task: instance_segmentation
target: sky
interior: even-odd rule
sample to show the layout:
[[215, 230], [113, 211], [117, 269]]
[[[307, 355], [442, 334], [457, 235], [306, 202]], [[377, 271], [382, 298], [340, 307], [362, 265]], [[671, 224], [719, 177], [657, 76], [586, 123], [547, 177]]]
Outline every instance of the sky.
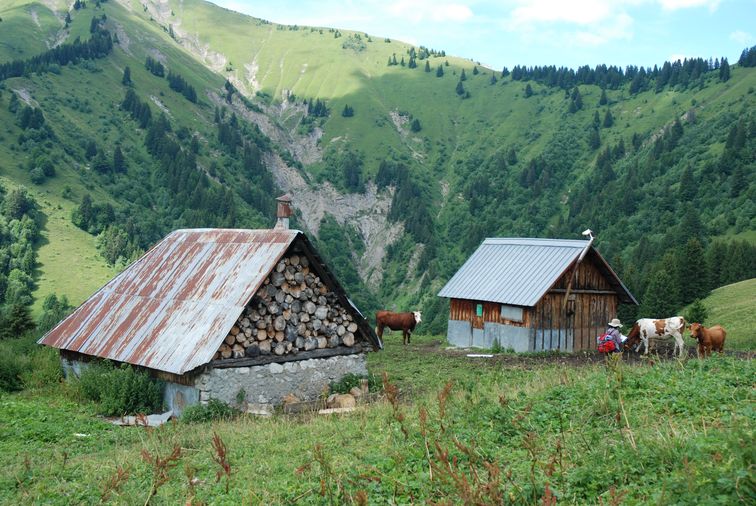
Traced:
[[365, 32], [373, 36], [386, 37], [445, 51], [449, 54], [472, 59], [494, 69], [518, 65], [555, 65], [575, 68], [582, 65], [639, 65], [650, 67], [665, 61], [693, 57], [725, 57], [734, 64], [744, 48], [756, 45], [756, 0], [416, 0], [210, 0], [218, 5], [277, 23], [341, 28]]

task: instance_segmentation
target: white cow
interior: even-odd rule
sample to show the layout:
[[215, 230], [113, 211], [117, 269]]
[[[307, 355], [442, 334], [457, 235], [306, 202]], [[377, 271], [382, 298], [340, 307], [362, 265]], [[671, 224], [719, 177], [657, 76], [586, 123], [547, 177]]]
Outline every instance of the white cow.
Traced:
[[626, 349], [639, 341], [643, 342], [645, 356], [649, 351], [649, 338], [657, 339], [672, 336], [675, 340], [675, 346], [674, 350], [681, 358], [684, 353], [684, 342], [682, 334], [685, 329], [685, 320], [681, 315], [664, 319], [653, 319], [645, 318], [637, 320], [628, 334], [628, 338], [625, 345]]

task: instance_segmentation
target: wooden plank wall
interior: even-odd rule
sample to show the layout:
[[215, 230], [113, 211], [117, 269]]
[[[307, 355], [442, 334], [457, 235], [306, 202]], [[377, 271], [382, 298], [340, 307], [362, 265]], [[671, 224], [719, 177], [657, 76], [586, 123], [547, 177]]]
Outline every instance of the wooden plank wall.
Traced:
[[[611, 286], [596, 265], [590, 255], [578, 266], [577, 275], [571, 287], [571, 292], [575, 300], [567, 305], [575, 312], [570, 318], [564, 308], [564, 299], [569, 277], [573, 273], [571, 269], [554, 284], [551, 292], [546, 294], [536, 306], [534, 326], [537, 336], [540, 329], [544, 334], [541, 341], [551, 339], [555, 342], [563, 337], [558, 330], [568, 328], [574, 328], [574, 351], [596, 349], [595, 338], [605, 330], [607, 322], [616, 316], [618, 297], [615, 293], [584, 293], [584, 291], [604, 292], [613, 291]], [[545, 342], [535, 343], [536, 349], [543, 349]]]
[[616, 316], [618, 295], [584, 294], [576, 294], [574, 322], [575, 328], [575, 350], [588, 349], [596, 349], [596, 337], [601, 334], [606, 330], [608, 322]]
[[457, 299], [450, 299], [450, 320], [470, 321], [475, 311], [474, 301]]
[[572, 318], [567, 316], [567, 312], [563, 308], [564, 294], [546, 294], [537, 304], [534, 309], [534, 313], [533, 326], [535, 338], [534, 347], [534, 351], [562, 348], [561, 343], [566, 343], [567, 339], [567, 329], [571, 327]]
[[[578, 267], [577, 276], [572, 285], [572, 290], [612, 290], [611, 286], [598, 268], [589, 254]], [[573, 270], [570, 268], [566, 274], [559, 279], [552, 289], [566, 289], [570, 274]]]
[[[482, 322], [488, 322], [504, 324], [520, 327], [525, 327], [529, 326], [531, 318], [529, 308], [523, 308], [523, 322], [517, 322], [501, 318], [501, 304], [489, 302], [455, 299], [451, 299], [450, 304], [450, 320], [470, 321], [476, 324], [478, 319]], [[480, 320], [476, 315], [476, 307], [479, 303], [483, 304], [483, 316]], [[475, 328], [482, 328], [482, 326]]]

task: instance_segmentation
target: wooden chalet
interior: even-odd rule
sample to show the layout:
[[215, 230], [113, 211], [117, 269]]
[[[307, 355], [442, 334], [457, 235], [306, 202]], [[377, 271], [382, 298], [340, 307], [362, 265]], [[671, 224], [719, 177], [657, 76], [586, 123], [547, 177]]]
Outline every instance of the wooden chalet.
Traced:
[[569, 240], [514, 238], [490, 238], [485, 240], [437, 295], [451, 299], [447, 338], [450, 344], [460, 347], [491, 348], [497, 341], [502, 348], [523, 352], [557, 350], [569, 352], [596, 348], [595, 338], [604, 331], [608, 322], [617, 315], [618, 303], [637, 304], [636, 300], [609, 265], [588, 240]]

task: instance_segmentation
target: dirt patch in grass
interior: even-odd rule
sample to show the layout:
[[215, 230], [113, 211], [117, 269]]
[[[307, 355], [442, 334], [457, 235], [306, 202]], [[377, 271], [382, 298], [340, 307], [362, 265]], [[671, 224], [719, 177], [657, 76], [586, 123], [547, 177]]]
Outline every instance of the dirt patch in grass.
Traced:
[[[604, 362], [607, 357], [595, 351], [583, 351], [571, 353], [548, 352], [526, 353], [497, 353], [490, 357], [467, 357], [468, 354], [488, 354], [489, 350], [464, 349], [450, 348], [442, 340], [435, 339], [408, 345], [408, 351], [426, 354], [440, 354], [450, 357], [477, 361], [482, 365], [495, 366], [538, 367], [548, 364], [558, 364], [574, 366], [591, 365]], [[627, 351], [623, 353], [623, 360], [632, 363], [642, 363], [647, 362], [652, 365], [656, 361], [674, 359], [674, 341], [658, 343], [647, 357], [640, 353]], [[748, 359], [754, 358], [754, 352], [731, 350], [725, 350], [724, 355]], [[697, 351], [694, 345], [686, 347], [687, 358], [697, 358]]]

